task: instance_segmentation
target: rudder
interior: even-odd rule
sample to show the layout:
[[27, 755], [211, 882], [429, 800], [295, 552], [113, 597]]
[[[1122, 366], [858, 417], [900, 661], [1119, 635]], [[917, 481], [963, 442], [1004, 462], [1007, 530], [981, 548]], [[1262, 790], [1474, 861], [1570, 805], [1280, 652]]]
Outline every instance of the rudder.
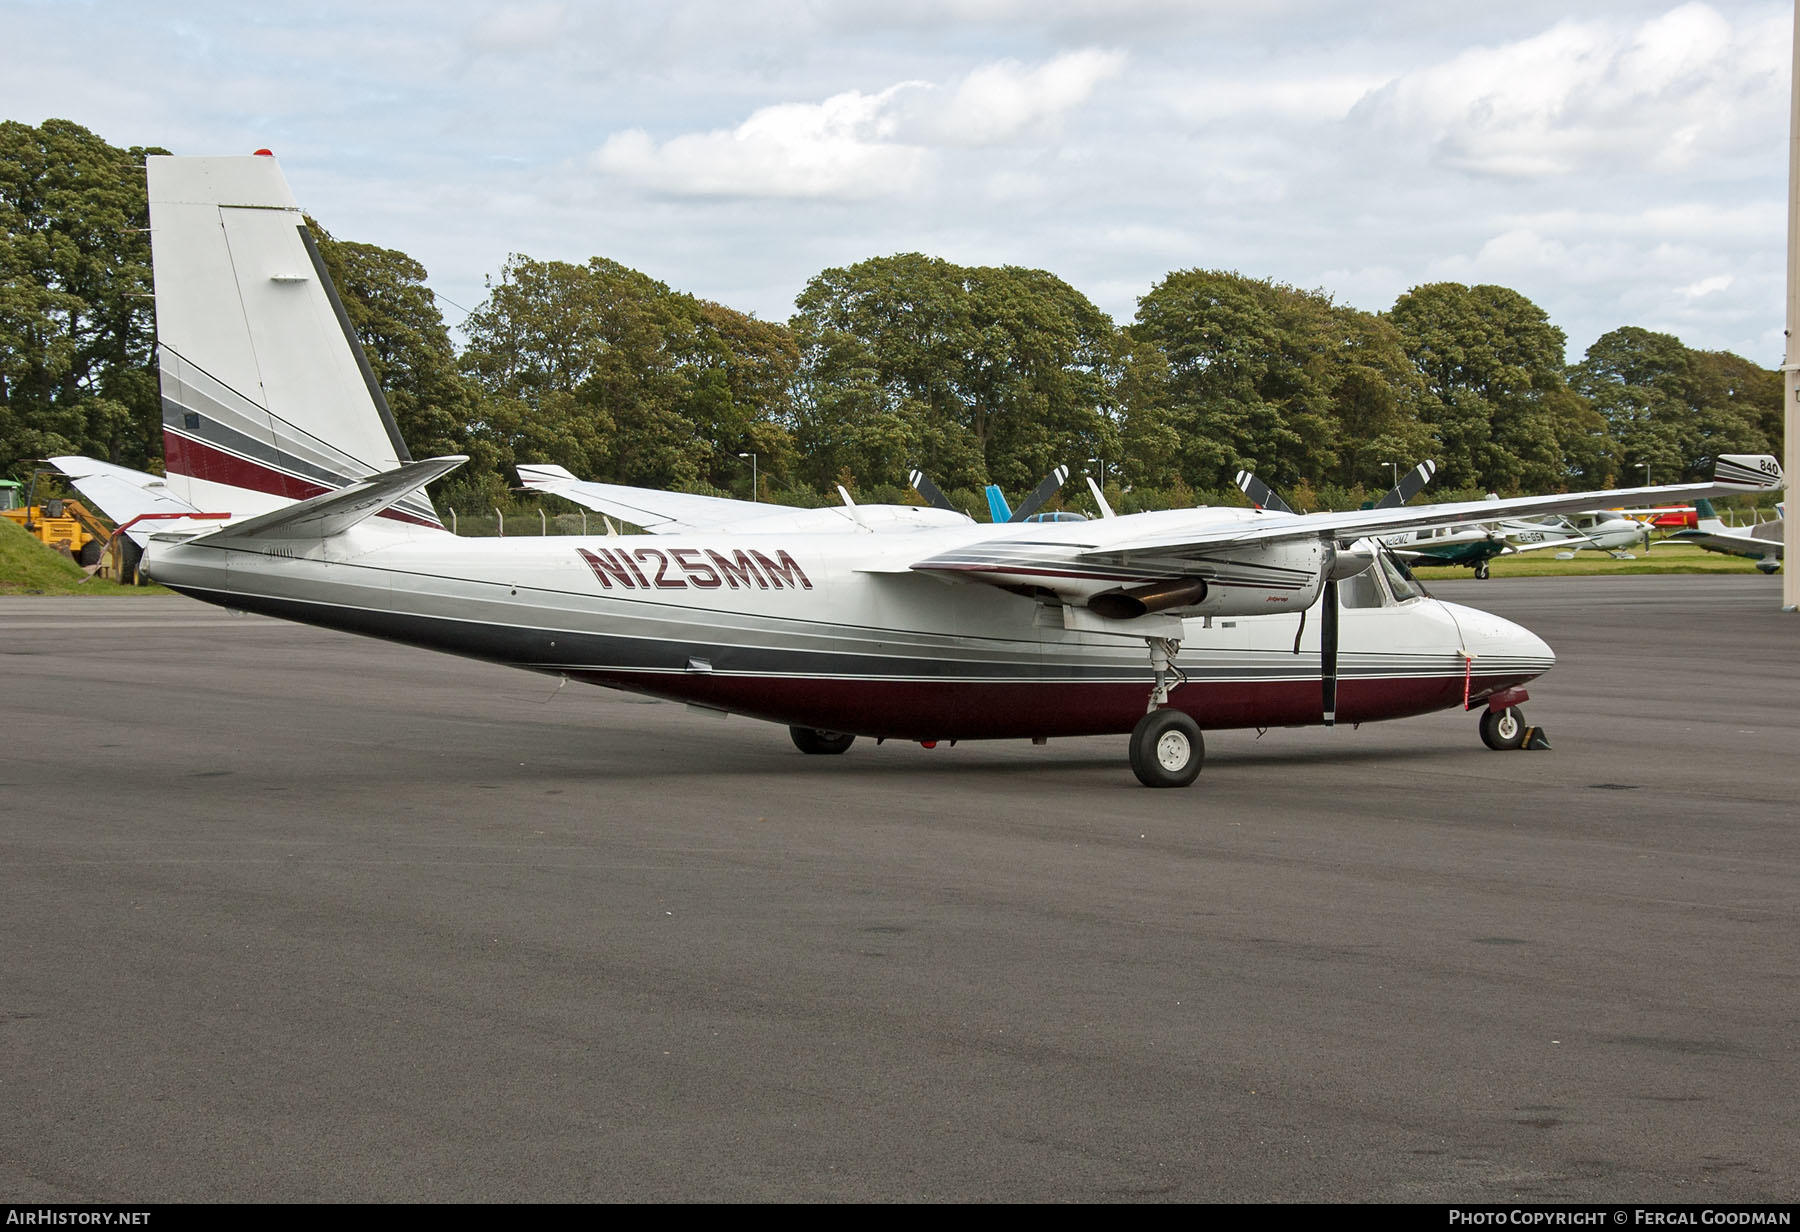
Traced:
[[[285, 507], [412, 461], [277, 162], [267, 155], [226, 158], [149, 157], [147, 164], [167, 482], [173, 493], [198, 509], [250, 516]], [[386, 513], [407, 521], [441, 527], [425, 494], [417, 491]]]

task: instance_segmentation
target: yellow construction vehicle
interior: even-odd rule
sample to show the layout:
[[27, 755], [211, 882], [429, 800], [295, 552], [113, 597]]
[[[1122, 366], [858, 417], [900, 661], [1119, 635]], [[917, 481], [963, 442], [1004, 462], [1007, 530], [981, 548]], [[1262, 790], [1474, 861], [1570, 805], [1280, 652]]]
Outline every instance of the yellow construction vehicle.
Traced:
[[31, 484], [21, 495], [22, 484], [12, 480], [0, 480], [0, 515], [12, 520], [45, 545], [64, 554], [92, 572], [119, 579], [123, 563], [114, 547], [114, 533], [98, 516], [74, 499], [47, 498], [40, 504], [34, 502], [38, 477], [56, 472], [38, 471], [33, 473]]

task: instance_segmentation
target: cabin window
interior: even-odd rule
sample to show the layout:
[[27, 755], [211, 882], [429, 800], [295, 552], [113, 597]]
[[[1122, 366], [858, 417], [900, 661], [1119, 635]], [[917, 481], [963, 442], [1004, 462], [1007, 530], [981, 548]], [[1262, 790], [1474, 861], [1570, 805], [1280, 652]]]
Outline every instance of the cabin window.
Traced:
[[1340, 582], [1338, 590], [1339, 604], [1345, 608], [1376, 608], [1384, 605], [1387, 599], [1376, 578], [1374, 569], [1368, 569]]

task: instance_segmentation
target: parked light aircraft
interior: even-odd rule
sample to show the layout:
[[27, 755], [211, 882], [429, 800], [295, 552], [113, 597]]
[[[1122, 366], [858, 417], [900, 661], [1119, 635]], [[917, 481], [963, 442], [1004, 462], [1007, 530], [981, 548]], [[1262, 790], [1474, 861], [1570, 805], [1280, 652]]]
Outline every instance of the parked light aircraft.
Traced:
[[1558, 548], [1559, 554], [1585, 550], [1606, 551], [1619, 559], [1634, 559], [1626, 549], [1639, 546], [1648, 549], [1651, 530], [1649, 525], [1619, 512], [1598, 512], [1590, 511], [1567, 515], [1510, 521], [1504, 524], [1505, 534], [1514, 553]]
[[[1380, 536], [1379, 541], [1396, 559], [1409, 566], [1464, 566], [1472, 569], [1477, 579], [1488, 579], [1490, 560], [1510, 551], [1503, 527], [1495, 521], [1427, 527]], [[1435, 473], [1435, 463], [1428, 460], [1411, 471], [1372, 507], [1378, 509], [1398, 507], [1422, 490]], [[1292, 511], [1265, 483], [1248, 470], [1238, 473], [1237, 484], [1258, 509], [1287, 513]]]
[[1487, 743], [1515, 747], [1526, 737], [1518, 707], [1554, 655], [1534, 633], [1493, 615], [1431, 598], [1370, 538], [1467, 521], [1773, 487], [1781, 480], [1773, 457], [1720, 458], [1713, 484], [1308, 515], [1234, 508], [1169, 510], [1076, 522], [979, 524], [956, 512], [906, 507], [799, 510], [601, 484], [650, 535], [469, 539], [446, 532], [422, 489], [464, 460], [410, 458], [281, 172], [271, 157], [147, 159], [167, 477], [161, 482], [79, 458], [58, 461], [146, 546], [144, 568], [160, 583], [205, 601], [784, 723], [805, 753], [842, 753], [857, 735], [925, 741], [1128, 733], [1135, 774], [1154, 787], [1190, 784], [1202, 766], [1202, 728], [1358, 723], [1457, 707], [1480, 708]]
[[[1633, 558], [1624, 548], [1649, 541], [1650, 527], [1618, 512], [1586, 512], [1525, 519], [1507, 519], [1479, 524], [1432, 528], [1383, 537], [1380, 542], [1408, 565], [1470, 566], [1479, 580], [1489, 577], [1489, 562], [1495, 557], [1552, 548], [1567, 554], [1584, 549], [1606, 550], [1623, 559]], [[1402, 505], [1426, 485], [1435, 472], [1435, 463], [1428, 461], [1413, 470], [1373, 507], [1384, 508]], [[1238, 474], [1238, 485], [1258, 508], [1288, 511], [1286, 504], [1248, 470]]]
[[1747, 526], [1729, 527], [1716, 513], [1708, 500], [1696, 501], [1697, 528], [1677, 531], [1669, 536], [1670, 540], [1692, 543], [1708, 551], [1748, 557], [1756, 560], [1756, 568], [1765, 574], [1774, 573], [1780, 566], [1784, 554], [1785, 504], [1777, 504], [1775, 519]]

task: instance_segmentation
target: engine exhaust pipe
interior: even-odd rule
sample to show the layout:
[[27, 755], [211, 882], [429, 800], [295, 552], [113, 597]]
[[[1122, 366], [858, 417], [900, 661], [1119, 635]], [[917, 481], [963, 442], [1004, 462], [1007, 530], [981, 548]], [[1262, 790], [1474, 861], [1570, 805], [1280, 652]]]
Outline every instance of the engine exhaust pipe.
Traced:
[[1190, 578], [1154, 583], [1127, 590], [1115, 590], [1095, 595], [1087, 601], [1088, 608], [1106, 619], [1126, 620], [1165, 610], [1194, 606], [1204, 601], [1209, 589], [1204, 579]]

